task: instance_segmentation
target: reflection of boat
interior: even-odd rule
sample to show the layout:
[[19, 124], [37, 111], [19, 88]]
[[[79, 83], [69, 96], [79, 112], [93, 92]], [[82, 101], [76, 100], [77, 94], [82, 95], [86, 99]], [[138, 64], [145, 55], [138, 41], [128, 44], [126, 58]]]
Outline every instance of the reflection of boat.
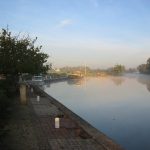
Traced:
[[75, 74], [71, 74], [67, 76], [69, 77], [67, 78], [72, 79], [80, 79], [84, 77], [81, 75]]
[[81, 79], [73, 79], [67, 80], [67, 83], [70, 85], [74, 85], [72, 84], [77, 85], [82, 85], [84, 82], [84, 80], [80, 78]]
[[104, 77], [108, 76], [108, 74], [104, 72], [97, 73], [97, 76], [100, 77]]
[[42, 76], [33, 76], [32, 79], [32, 83], [38, 85], [43, 85], [44, 84], [44, 80]]
[[44, 79], [45, 82], [52, 80], [52, 77], [50, 75], [46, 75]]

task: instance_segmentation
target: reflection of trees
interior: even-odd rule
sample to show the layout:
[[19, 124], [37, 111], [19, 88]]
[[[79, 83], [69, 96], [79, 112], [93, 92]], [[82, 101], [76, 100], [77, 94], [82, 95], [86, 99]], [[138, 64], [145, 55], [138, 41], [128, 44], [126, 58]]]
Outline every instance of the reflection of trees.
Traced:
[[44, 91], [45, 89], [44, 85], [38, 85], [40, 86], [38, 87]]
[[84, 79], [69, 79], [71, 80], [67, 80], [67, 82], [69, 85], [73, 85], [73, 84], [77, 85], [81, 85], [84, 84]]
[[142, 84], [146, 85], [147, 90], [150, 92], [150, 76], [144, 75], [142, 76], [138, 78], [137, 77], [138, 82], [142, 83]]
[[120, 76], [116, 76], [116, 78], [114, 75], [112, 78], [111, 76], [111, 80], [115, 83], [114, 84], [118, 86], [122, 84], [125, 80], [126, 79], [121, 76], [120, 78]]
[[50, 86], [50, 82], [46, 81], [48, 82], [45, 82], [46, 87], [49, 88]]

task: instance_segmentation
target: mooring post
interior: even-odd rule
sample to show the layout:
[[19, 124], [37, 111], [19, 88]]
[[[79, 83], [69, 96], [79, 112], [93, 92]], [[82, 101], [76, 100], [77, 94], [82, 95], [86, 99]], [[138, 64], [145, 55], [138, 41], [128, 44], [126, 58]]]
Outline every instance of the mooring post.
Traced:
[[37, 102], [41, 101], [40, 100], [40, 96], [37, 96]]
[[27, 103], [27, 91], [26, 84], [24, 83], [20, 83], [20, 100], [21, 104], [26, 105]]
[[55, 120], [55, 128], [60, 128], [60, 118], [56, 117]]

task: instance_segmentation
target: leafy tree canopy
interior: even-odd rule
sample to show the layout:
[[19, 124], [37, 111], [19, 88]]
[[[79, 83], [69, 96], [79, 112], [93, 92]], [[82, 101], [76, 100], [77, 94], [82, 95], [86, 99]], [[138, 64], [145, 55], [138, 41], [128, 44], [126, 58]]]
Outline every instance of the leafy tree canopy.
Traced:
[[0, 74], [9, 75], [18, 75], [24, 73], [28, 73], [35, 74], [42, 73], [46, 72], [49, 68], [49, 65], [45, 65], [46, 61], [47, 63], [48, 55], [42, 52], [41, 51], [42, 46], [35, 46], [35, 42], [37, 41], [37, 38], [36, 38], [32, 40], [29, 36], [25, 37], [20, 37], [19, 35], [15, 36], [13, 36], [11, 32], [7, 29], [2, 29], [0, 32]]
[[118, 74], [117, 75], [121, 74], [125, 71], [125, 67], [122, 65], [117, 65], [119, 64], [115, 65], [112, 69], [112, 73], [114, 74]]
[[142, 64], [137, 67], [137, 69], [138, 69], [140, 73], [150, 74], [150, 59], [149, 57], [146, 64]]

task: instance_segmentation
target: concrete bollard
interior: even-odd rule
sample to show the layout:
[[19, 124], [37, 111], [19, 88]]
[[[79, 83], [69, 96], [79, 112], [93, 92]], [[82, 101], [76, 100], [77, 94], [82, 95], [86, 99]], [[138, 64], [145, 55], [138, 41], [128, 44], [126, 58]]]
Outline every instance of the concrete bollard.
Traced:
[[35, 92], [34, 91], [32, 87], [31, 89], [31, 93]]
[[20, 100], [21, 104], [25, 105], [26, 103], [27, 105], [27, 95], [26, 91], [27, 93], [26, 84], [21, 83], [20, 86]]
[[40, 96], [37, 96], [37, 100], [39, 103], [40, 99]]
[[60, 128], [60, 120], [57, 116], [55, 119], [55, 128]]

